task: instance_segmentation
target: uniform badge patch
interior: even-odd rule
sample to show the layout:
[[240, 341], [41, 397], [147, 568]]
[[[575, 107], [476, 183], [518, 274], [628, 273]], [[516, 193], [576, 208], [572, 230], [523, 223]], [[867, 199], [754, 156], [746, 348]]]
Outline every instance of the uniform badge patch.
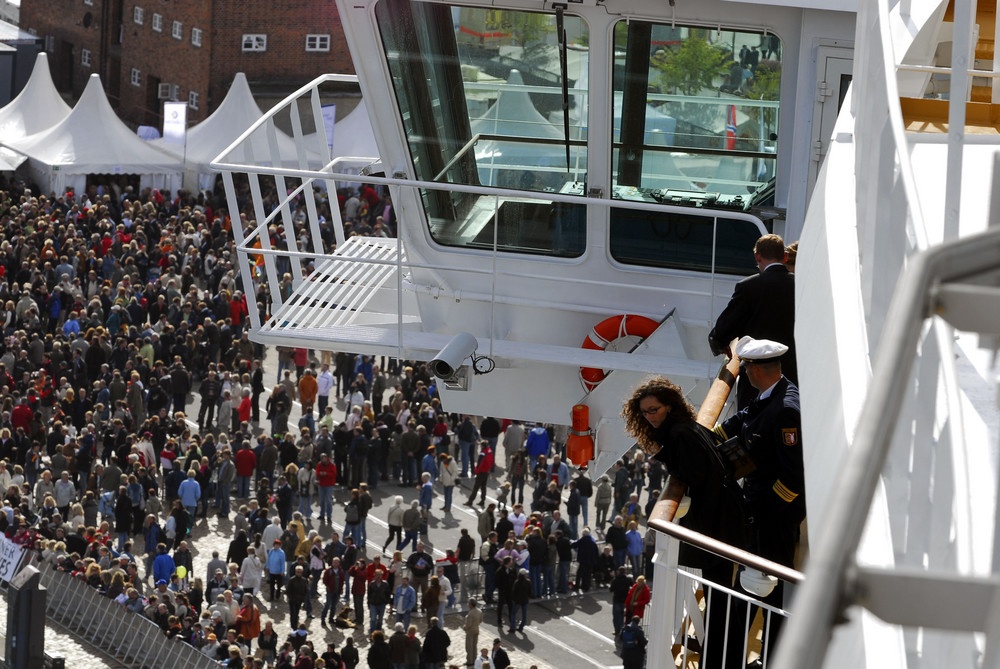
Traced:
[[784, 445], [789, 446], [793, 446], [798, 444], [798, 428], [788, 428], [786, 429], [782, 429], [782, 437]]

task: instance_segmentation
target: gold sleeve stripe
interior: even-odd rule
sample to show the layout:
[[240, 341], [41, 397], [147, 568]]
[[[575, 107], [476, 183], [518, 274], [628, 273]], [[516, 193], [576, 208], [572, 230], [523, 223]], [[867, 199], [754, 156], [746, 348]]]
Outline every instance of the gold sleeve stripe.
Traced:
[[779, 480], [777, 480], [772, 487], [773, 491], [782, 499], [786, 502], [791, 502], [799, 495], [789, 489]]
[[721, 424], [714, 426], [712, 431], [716, 434], [720, 436], [724, 440], [728, 440], [728, 437]]

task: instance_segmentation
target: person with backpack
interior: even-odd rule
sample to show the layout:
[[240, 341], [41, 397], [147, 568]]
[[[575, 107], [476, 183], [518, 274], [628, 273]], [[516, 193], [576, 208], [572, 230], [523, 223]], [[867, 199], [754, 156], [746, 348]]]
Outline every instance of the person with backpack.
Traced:
[[644, 633], [640, 625], [640, 616], [633, 616], [629, 624], [624, 627], [621, 634], [622, 638], [622, 649], [621, 656], [623, 661], [624, 669], [640, 669], [644, 667], [647, 641]]

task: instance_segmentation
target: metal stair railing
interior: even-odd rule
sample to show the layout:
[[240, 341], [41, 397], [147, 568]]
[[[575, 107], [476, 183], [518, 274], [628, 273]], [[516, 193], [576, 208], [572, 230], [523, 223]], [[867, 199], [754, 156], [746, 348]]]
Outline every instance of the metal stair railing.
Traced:
[[911, 256], [897, 286], [887, 316], [874, 373], [851, 448], [836, 479], [822, 527], [814, 528], [806, 581], [800, 587], [774, 663], [777, 668], [821, 667], [835, 626], [850, 605], [863, 606], [888, 623], [930, 629], [987, 633], [983, 666], [996, 666], [1000, 657], [994, 601], [1000, 594], [1000, 581], [996, 574], [986, 577], [968, 577], [950, 573], [909, 568], [880, 569], [859, 566], [856, 555], [875, 492], [893, 441], [892, 435], [905, 398], [898, 390], [899, 379], [907, 376], [914, 365], [917, 347], [925, 321], [937, 314], [956, 329], [1000, 335], [1000, 291], [992, 282], [1000, 265], [1000, 227], [984, 233], [952, 241]]

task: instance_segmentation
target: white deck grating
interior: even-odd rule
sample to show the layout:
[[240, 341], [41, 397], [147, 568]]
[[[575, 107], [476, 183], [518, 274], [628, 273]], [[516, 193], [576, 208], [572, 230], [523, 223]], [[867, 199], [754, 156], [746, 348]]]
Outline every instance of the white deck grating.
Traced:
[[[395, 291], [397, 252], [397, 242], [393, 239], [365, 237], [351, 237], [330, 258], [323, 260], [313, 272], [306, 276], [288, 299], [261, 328], [261, 334], [267, 334], [276, 330], [303, 329], [311, 330], [352, 325], [379, 290], [385, 286]], [[354, 262], [354, 260], [366, 260], [382, 262]], [[397, 316], [394, 312], [391, 316], [394, 322]]]

